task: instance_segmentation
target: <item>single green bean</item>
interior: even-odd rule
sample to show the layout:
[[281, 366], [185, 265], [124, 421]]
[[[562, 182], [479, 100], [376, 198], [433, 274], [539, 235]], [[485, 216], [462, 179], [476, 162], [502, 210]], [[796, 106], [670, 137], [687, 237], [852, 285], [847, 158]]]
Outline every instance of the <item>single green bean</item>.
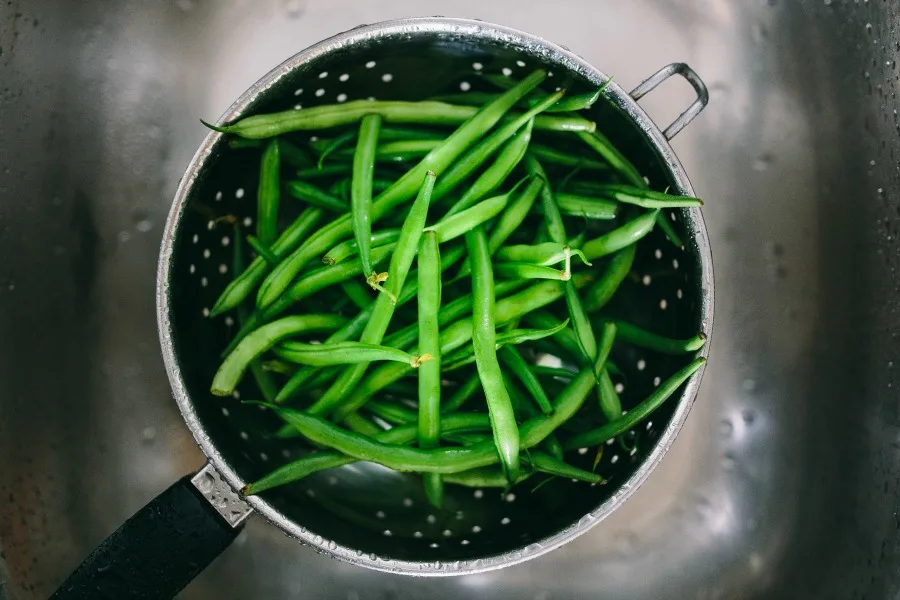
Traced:
[[[440, 200], [464, 181], [507, 142], [518, 131], [526, 125], [549, 105], [545, 102], [518, 116], [485, 138], [481, 143], [474, 147], [465, 154], [444, 173], [435, 192], [435, 200]], [[535, 119], [535, 125], [539, 122]]]
[[454, 413], [473, 397], [475, 393], [481, 389], [481, 382], [477, 372], [471, 376], [457, 388], [447, 401], [442, 403], [441, 411], [444, 415]]
[[603, 197], [607, 197], [623, 203], [631, 204], [649, 209], [658, 208], [698, 208], [703, 206], [703, 202], [698, 198], [673, 195], [644, 188], [615, 184], [605, 184], [598, 186], [598, 193]]
[[333, 177], [350, 175], [352, 172], [352, 165], [348, 164], [334, 164], [320, 167], [315, 167], [300, 169], [297, 172], [297, 176], [304, 181], [308, 180], [323, 179]]
[[373, 401], [367, 404], [365, 409], [380, 418], [391, 423], [401, 425], [418, 422], [418, 416], [417, 412], [408, 408], [399, 405], [395, 403]]
[[493, 276], [486, 236], [479, 226], [466, 234], [466, 243], [472, 263], [473, 329], [473, 344], [476, 363], [490, 414], [495, 446], [500, 456], [504, 470], [512, 481], [518, 476], [520, 444], [519, 433], [509, 395], [503, 383], [502, 374], [496, 354], [495, 305]]
[[321, 331], [331, 331], [343, 325], [347, 319], [337, 315], [313, 315], [290, 316], [268, 324], [256, 330], [245, 338], [226, 358], [216, 373], [211, 388], [213, 394], [221, 396], [231, 395], [250, 363], [263, 353], [284, 339], [303, 333]]
[[547, 437], [541, 445], [545, 452], [551, 456], [559, 460], [563, 460], [564, 454], [563, 448], [558, 438], [555, 434], [552, 434]]
[[569, 152], [564, 152], [549, 146], [542, 144], [533, 141], [529, 148], [530, 153], [536, 158], [546, 164], [554, 164], [565, 167], [575, 167], [581, 169], [595, 171], [607, 171], [610, 167], [605, 163], [587, 159]]
[[[477, 107], [460, 106], [430, 101], [407, 102], [403, 101], [378, 101], [360, 100], [333, 105], [326, 105], [299, 110], [290, 110], [247, 117], [228, 125], [214, 125], [202, 120], [203, 124], [214, 131], [256, 139], [268, 138], [296, 131], [312, 131], [349, 125], [357, 122], [366, 115], [379, 114], [386, 123], [401, 124], [458, 125], [468, 122], [478, 111]], [[597, 126], [591, 121], [578, 117], [554, 117], [539, 117], [535, 124], [540, 129], [553, 131], [594, 132]]]
[[537, 403], [543, 413], [548, 415], [552, 410], [549, 399], [540, 382], [528, 364], [516, 348], [512, 345], [508, 345], [499, 350], [498, 355], [500, 359], [519, 379]]
[[601, 476], [594, 473], [568, 464], [557, 458], [541, 452], [532, 452], [529, 457], [529, 461], [535, 470], [552, 475], [586, 482], [594, 484], [601, 484], [606, 482]]
[[529, 472], [523, 472], [515, 482], [510, 482], [507, 478], [502, 469], [489, 467], [485, 467], [454, 473], [443, 475], [445, 483], [458, 485], [473, 488], [501, 488], [505, 490], [526, 480], [533, 475]]
[[646, 187], [646, 183], [640, 173], [630, 161], [613, 145], [611, 141], [599, 132], [596, 131], [592, 132], [579, 132], [575, 135], [598, 154], [628, 182], [637, 187]]
[[[269, 271], [265, 258], [257, 257], [246, 270], [242, 271], [224, 290], [211, 310], [210, 316], [214, 317], [237, 307], [253, 290], [263, 279]], [[282, 259], [295, 248], [321, 219], [323, 212], [319, 209], [308, 209], [299, 217], [284, 231], [270, 248], [275, 257]]]
[[362, 284], [359, 281], [351, 279], [346, 281], [340, 285], [345, 293], [358, 308], [363, 309], [367, 308], [372, 303], [373, 299], [368, 289]]
[[579, 345], [585, 359], [588, 363], [592, 363], [596, 360], [598, 351], [597, 342], [588, 315], [584, 309], [577, 290], [574, 284], [570, 282], [566, 284], [565, 294], [565, 298], [568, 310]]
[[269, 360], [260, 362], [264, 371], [289, 376], [293, 375], [296, 371], [296, 366], [280, 360]]
[[278, 257], [265, 245], [256, 237], [252, 235], [248, 235], [246, 239], [251, 248], [271, 266], [273, 266], [279, 262]]
[[[541, 206], [545, 221], [545, 225], [550, 236], [551, 241], [563, 244], [567, 243], [567, 237], [561, 215], [556, 201], [554, 192], [549, 185], [543, 185], [540, 192]], [[526, 156], [526, 168], [531, 176], [547, 181], [547, 176], [540, 162], [532, 156]]]
[[374, 274], [370, 260], [371, 220], [372, 189], [374, 176], [375, 154], [377, 149], [379, 132], [381, 124], [381, 116], [377, 114], [371, 114], [363, 117], [361, 121], [355, 154], [353, 158], [353, 171], [351, 191], [351, 198], [352, 228], [358, 248], [364, 276], [368, 277]]
[[609, 263], [606, 270], [601, 278], [587, 290], [583, 296], [585, 307], [588, 312], [595, 312], [603, 308], [613, 297], [630, 271], [633, 264], [636, 252], [637, 244], [631, 244], [616, 252]]
[[583, 196], [573, 194], [556, 192], [556, 198], [560, 212], [563, 214], [595, 220], [606, 220], [615, 219], [617, 212], [617, 206], [615, 202], [602, 199], [590, 198]]
[[280, 197], [280, 163], [279, 144], [277, 139], [268, 143], [262, 155], [257, 197], [257, 236], [264, 245], [271, 245], [278, 236], [277, 232]]
[[466, 209], [498, 188], [521, 161], [530, 143], [533, 124], [533, 119], [519, 130], [505, 145], [498, 153], [492, 164], [470, 185], [466, 189], [461, 198], [448, 210], [447, 215], [454, 215]]
[[348, 204], [340, 198], [325, 191], [312, 184], [305, 181], [293, 180], [286, 183], [286, 189], [290, 195], [312, 206], [328, 210], [334, 212], [344, 213], [349, 209]]
[[[520, 262], [543, 266], [548, 266], [561, 263], [568, 264], [572, 256], [578, 257], [587, 267], [592, 265], [586, 258], [583, 252], [575, 247], [554, 242], [546, 242], [541, 244], [529, 245], [512, 245], [501, 248], [495, 255], [497, 262]], [[566, 270], [570, 270], [567, 265]]]
[[[426, 220], [436, 176], [433, 172], [428, 172], [422, 182], [420, 191], [404, 222], [389, 266], [385, 294], [380, 294], [376, 300], [372, 315], [360, 338], [360, 342], [380, 344], [393, 315], [398, 296], [401, 292], [406, 278], [412, 263], [415, 258]], [[322, 414], [334, 408], [356, 385], [364, 374], [367, 367], [367, 363], [359, 363], [347, 369], [319, 400], [307, 409], [312, 414]]]
[[[277, 302], [269, 306], [262, 311], [265, 320], [270, 320], [294, 304], [327, 287], [338, 284], [363, 273], [361, 262], [351, 261], [332, 266], [326, 266], [313, 270], [295, 282]], [[389, 244], [372, 250], [371, 259], [373, 265], [377, 265], [393, 255], [396, 244]]]
[[502, 211], [508, 202], [509, 194], [505, 194], [481, 201], [474, 206], [456, 214], [445, 217], [428, 228], [437, 234], [440, 243], [445, 243], [463, 235], [474, 228], [493, 218]]
[[[331, 186], [329, 190], [332, 194], [344, 200], [349, 200], [352, 184], [352, 178], [349, 178], [340, 180]], [[373, 192], [380, 194], [391, 187], [394, 183], [394, 180], [379, 178], [373, 179]]]
[[624, 321], [613, 321], [618, 329], [618, 339], [632, 345], [666, 354], [678, 355], [697, 351], [705, 345], [707, 336], [702, 332], [688, 339], [675, 339], [661, 336]]
[[599, 405], [602, 413], [608, 422], [613, 422], [617, 420], [621, 417], [623, 412], [620, 398], [612, 381], [608, 370], [604, 368], [599, 373], [599, 382], [597, 392]]
[[[539, 84], [547, 75], [542, 71], [536, 71], [515, 87], [499, 97], [496, 101], [483, 107], [448, 137], [441, 146], [437, 147], [373, 202], [371, 216], [373, 223], [414, 195], [420, 187], [423, 179], [428, 172], [442, 173], [455, 160], [480, 139], [484, 133], [496, 124], [516, 102]], [[321, 230], [297, 249], [272, 272], [261, 285], [257, 297], [258, 306], [265, 307], [277, 300], [310, 259], [328, 250], [351, 233], [350, 215], [346, 215]]]
[[310, 344], [293, 341], [286, 341], [273, 348], [275, 354], [284, 360], [303, 365], [322, 367], [345, 364], [364, 363], [378, 361], [392, 361], [407, 364], [414, 368], [418, 368], [421, 364], [431, 361], [432, 357], [428, 355], [414, 356], [404, 351], [386, 346], [351, 341], [325, 344]]
[[605, 234], [586, 242], [581, 248], [589, 260], [595, 259], [617, 251], [640, 240], [651, 231], [657, 221], [656, 217], [659, 211], [654, 210], [644, 214]]
[[[321, 148], [321, 153], [317, 165], [319, 169], [323, 168], [325, 159], [334, 152], [352, 141], [356, 138], [357, 132], [355, 131], [348, 131], [331, 140], [327, 140], [327, 144]], [[317, 150], [317, 145], [315, 143], [311, 143], [312, 148]]]
[[[582, 94], [564, 96], [544, 111], [549, 113], [560, 112], [572, 112], [590, 108], [599, 98], [604, 88], [603, 86], [594, 91]], [[479, 106], [491, 101], [497, 97], [496, 93], [473, 91], [462, 93], [448, 94], [435, 97], [431, 100], [455, 104]], [[541, 102], [542, 98], [528, 97], [519, 102], [519, 108], [525, 108], [532, 107]], [[507, 86], [501, 89], [508, 89]]]
[[[253, 495], [275, 487], [296, 481], [317, 472], [357, 462], [357, 459], [335, 452], [318, 452], [287, 464], [258, 480], [246, 486], [240, 491], [245, 495]], [[446, 415], [441, 418], [441, 429], [448, 433], [464, 431], [483, 430], [490, 427], [488, 414], [462, 413], [460, 414]], [[385, 444], [408, 444], [416, 440], [418, 426], [411, 424], [376, 433], [374, 439]]]
[[[419, 247], [418, 260], [418, 327], [420, 351], [434, 357], [418, 372], [418, 396], [419, 400], [418, 421], [419, 430], [418, 437], [419, 447], [430, 448], [438, 446], [440, 435], [441, 359], [438, 317], [441, 301], [440, 253], [437, 235], [432, 231], [425, 231], [422, 236]], [[437, 508], [442, 507], [444, 490], [440, 474], [423, 474], [423, 481], [426, 495], [430, 503]]]
[[545, 279], [559, 281], [569, 281], [571, 278], [571, 272], [567, 270], [560, 270], [549, 267], [535, 265], [526, 263], [499, 262], [494, 265], [494, 270], [499, 277], [514, 279]]
[[[403, 162], [415, 158], [419, 158], [427, 154], [437, 147], [443, 142], [443, 138], [435, 139], [402, 140], [387, 142], [379, 145], [374, 154], [374, 160], [382, 162]], [[352, 152], [348, 149], [339, 153], [342, 158], [349, 158], [353, 156]]]
[[580, 433], [567, 440], [564, 444], [565, 450], [596, 446], [627, 432], [644, 420], [676, 392], [679, 387], [689, 379], [701, 368], [706, 361], [705, 357], [698, 357], [663, 382], [642, 402], [615, 421], [611, 422], [592, 430]]
[[[359, 252], [359, 248], [355, 239], [350, 239], [339, 244], [326, 253], [322, 260], [325, 264], [334, 265]], [[400, 229], [387, 229], [372, 233], [370, 239], [371, 245], [376, 247], [396, 242], [400, 233]]]

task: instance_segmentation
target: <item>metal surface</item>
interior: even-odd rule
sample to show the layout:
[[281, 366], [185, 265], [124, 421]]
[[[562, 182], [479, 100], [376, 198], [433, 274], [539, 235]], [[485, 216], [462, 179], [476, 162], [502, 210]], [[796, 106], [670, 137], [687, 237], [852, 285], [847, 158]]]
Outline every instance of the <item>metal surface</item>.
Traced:
[[191, 482], [196, 488], [226, 521], [231, 527], [237, 527], [252, 514], [252, 509], [242, 497], [234, 490], [228, 484], [212, 466], [208, 464], [191, 478]]
[[[644, 0], [616, 3], [559, 0], [552, 6], [502, 2], [247, 0], [102, 3], [34, 0], [0, 6], [0, 395], [0, 594], [21, 599], [45, 598], [77, 562], [136, 508], [203, 461], [173, 402], [159, 352], [153, 306], [153, 279], [163, 222], [178, 178], [205, 133], [194, 117], [218, 114], [269, 67], [332, 31], [397, 16], [445, 13], [502, 22], [567, 45], [629, 89], [660, 65], [679, 59], [692, 65], [710, 85], [711, 105], [673, 144], [701, 197], [717, 264], [716, 338], [698, 402], [667, 458], [622, 509], [577, 541], [527, 564], [481, 575], [449, 579], [413, 579], [360, 569], [317, 555], [255, 518], [235, 546], [183, 593], [182, 598], [535, 598], [894, 598], [900, 591], [900, 550], [897, 509], [900, 492], [900, 419], [897, 406], [898, 202], [896, 87], [900, 15], [893, 2], [836, 0], [753, 2]], [[669, 123], [694, 94], [673, 81], [641, 101], [658, 123]]]
[[[699, 386], [701, 372], [675, 397], [631, 433], [635, 452], [607, 451], [598, 468], [609, 483], [599, 487], [558, 479], [532, 493], [528, 482], [507, 494], [448, 485], [442, 511], [431, 510], [416, 477], [363, 463], [324, 473], [246, 501], [275, 526], [317, 549], [351, 563], [379, 570], [424, 576], [476, 573], [513, 565], [544, 554], [576, 538], [610, 515], [640, 486], [667, 451], [688, 414]], [[270, 439], [279, 421], [257, 407], [213, 397], [208, 390], [223, 351], [239, 324], [230, 318], [208, 319], [209, 310], [230, 280], [236, 233], [222, 217], [235, 216], [240, 228], [252, 229], [256, 212], [252, 198], [258, 183], [258, 155], [244, 151], [228, 151], [226, 136], [210, 132], [197, 151], [178, 187], [164, 233], [158, 276], [158, 315], [163, 355], [178, 405], [201, 447], [217, 471], [236, 490], [307, 451], [303, 444]], [[606, 83], [608, 78], [568, 51], [519, 31], [481, 21], [420, 17], [361, 26], [321, 42], [278, 65], [237, 99], [219, 122], [232, 123], [247, 115], [370, 97], [421, 100], [457, 89], [479, 89], [482, 74], [518, 76], [540, 66], [548, 71], [548, 89], [561, 85], [577, 93]], [[641, 242], [633, 271], [655, 278], [623, 284], [622, 316], [671, 337], [686, 338], [700, 330], [712, 335], [712, 265], [706, 232], [699, 209], [663, 212], [686, 242], [684, 249], [672, 246], [658, 230]], [[658, 189], [669, 187], [686, 196], [695, 193], [664, 136], [627, 93], [614, 83], [606, 88], [608, 100], [597, 104], [589, 114]], [[693, 357], [629, 350], [612, 357], [624, 365], [623, 407], [628, 410]], [[648, 85], [639, 86], [643, 95], [674, 73], [686, 73], [694, 82], [700, 98], [669, 129], [680, 129], [703, 108], [707, 89], [691, 70], [677, 65], [654, 74]], [[298, 307], [300, 313], [332, 311], [313, 296]], [[260, 392], [246, 381], [238, 397], [257, 398]], [[590, 467], [592, 457], [572, 452], [567, 459]]]

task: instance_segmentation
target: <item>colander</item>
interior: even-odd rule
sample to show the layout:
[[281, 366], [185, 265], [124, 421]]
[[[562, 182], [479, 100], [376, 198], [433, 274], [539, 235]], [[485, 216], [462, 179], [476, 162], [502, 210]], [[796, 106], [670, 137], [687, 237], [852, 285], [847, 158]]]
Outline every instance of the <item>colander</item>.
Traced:
[[[447, 486], [444, 509], [437, 511], [426, 502], [419, 479], [369, 463], [358, 463], [319, 474], [259, 496], [244, 498], [236, 490], [305, 451], [303, 440], [287, 444], [266, 434], [275, 427], [271, 413], [238, 401], [256, 394], [249, 381], [230, 399], [213, 398], [208, 389], [221, 352], [238, 326], [232, 318], [207, 319], [209, 309], [231, 278], [234, 222], [218, 218], [234, 214], [240, 228], [252, 228], [259, 158], [251, 152], [228, 151], [222, 134], [210, 133], [196, 153], [179, 185], [167, 223], [159, 260], [157, 295], [159, 332], [164, 359], [176, 401], [209, 463], [198, 472], [179, 481], [147, 505], [104, 542], [59, 589], [53, 598], [171, 598], [236, 538], [246, 517], [255, 512], [292, 537], [338, 559], [369, 568], [420, 576], [476, 573], [522, 562], [558, 547], [584, 533], [623, 503], [664, 456], [687, 416], [698, 389], [699, 375], [630, 435], [630, 451], [610, 444], [597, 469], [609, 478], [607, 485], [591, 486], [558, 479], [534, 489], [528, 484], [505, 491]], [[478, 21], [446, 18], [414, 18], [361, 26], [328, 39], [286, 60], [246, 91], [219, 120], [228, 123], [246, 115], [371, 97], [416, 100], [443, 93], [485, 89], [483, 74], [520, 77], [539, 67], [548, 70], [547, 90], [560, 86], [574, 93], [594, 88], [610, 78], [566, 49], [519, 31]], [[657, 228], [639, 247], [631, 278], [624, 285], [617, 310], [635, 323], [673, 337], [689, 337], [698, 331], [711, 334], [713, 310], [712, 263], [705, 227], [698, 209], [667, 211], [666, 216], [687, 243], [676, 249]], [[702, 80], [685, 64], [672, 64], [661, 69], [628, 94], [613, 82], [590, 114], [603, 132], [642, 170], [653, 187], [693, 196], [693, 189], [668, 142], [701, 111], [709, 98]], [[629, 349], [615, 358], [623, 373], [620, 387], [624, 408], [630, 407], [692, 358]], [[697, 92], [697, 99], [668, 127], [660, 131], [636, 102], [674, 74], [683, 76]], [[588, 465], [594, 456], [575, 451], [566, 460]]]

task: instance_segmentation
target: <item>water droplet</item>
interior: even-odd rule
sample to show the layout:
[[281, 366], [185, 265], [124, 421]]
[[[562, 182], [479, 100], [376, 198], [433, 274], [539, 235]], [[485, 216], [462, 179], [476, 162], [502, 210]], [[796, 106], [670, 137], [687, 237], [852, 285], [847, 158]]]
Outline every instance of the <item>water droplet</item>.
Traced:
[[150, 220], [145, 218], [140, 220], [136, 222], [135, 227], [139, 232], [144, 233], [150, 232], [153, 228], [153, 222]]
[[151, 442], [157, 437], [157, 432], [156, 427], [148, 426], [144, 427], [141, 433], [142, 440], [147, 443]]
[[742, 381], [742, 388], [744, 391], [751, 392], [756, 389], [756, 380], [749, 378]]
[[753, 168], [755, 171], [762, 172], [766, 171], [771, 165], [773, 161], [773, 155], [765, 153], [757, 157], [753, 165]]
[[756, 412], [750, 409], [746, 409], [742, 411], [742, 419], [746, 425], [752, 425], [755, 420], [756, 416]]
[[732, 422], [727, 419], [723, 419], [720, 424], [720, 431], [723, 437], [728, 438], [732, 435], [734, 428]]
[[283, 0], [282, 7], [285, 14], [290, 18], [299, 18], [304, 13], [306, 6], [305, 0]]

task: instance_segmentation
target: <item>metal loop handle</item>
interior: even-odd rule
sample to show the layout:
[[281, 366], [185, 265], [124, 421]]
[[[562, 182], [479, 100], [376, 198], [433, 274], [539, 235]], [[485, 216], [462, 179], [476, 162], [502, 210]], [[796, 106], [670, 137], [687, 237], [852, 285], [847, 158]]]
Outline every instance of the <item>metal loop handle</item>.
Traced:
[[662, 132], [667, 140], [671, 140], [701, 112], [708, 103], [709, 95], [707, 87], [697, 74], [686, 63], [673, 63], [664, 67], [645, 80], [630, 92], [630, 96], [636, 101], [652, 91], [662, 83], [674, 75], [679, 75], [685, 78], [694, 89], [697, 94], [697, 99], [672, 123]]

